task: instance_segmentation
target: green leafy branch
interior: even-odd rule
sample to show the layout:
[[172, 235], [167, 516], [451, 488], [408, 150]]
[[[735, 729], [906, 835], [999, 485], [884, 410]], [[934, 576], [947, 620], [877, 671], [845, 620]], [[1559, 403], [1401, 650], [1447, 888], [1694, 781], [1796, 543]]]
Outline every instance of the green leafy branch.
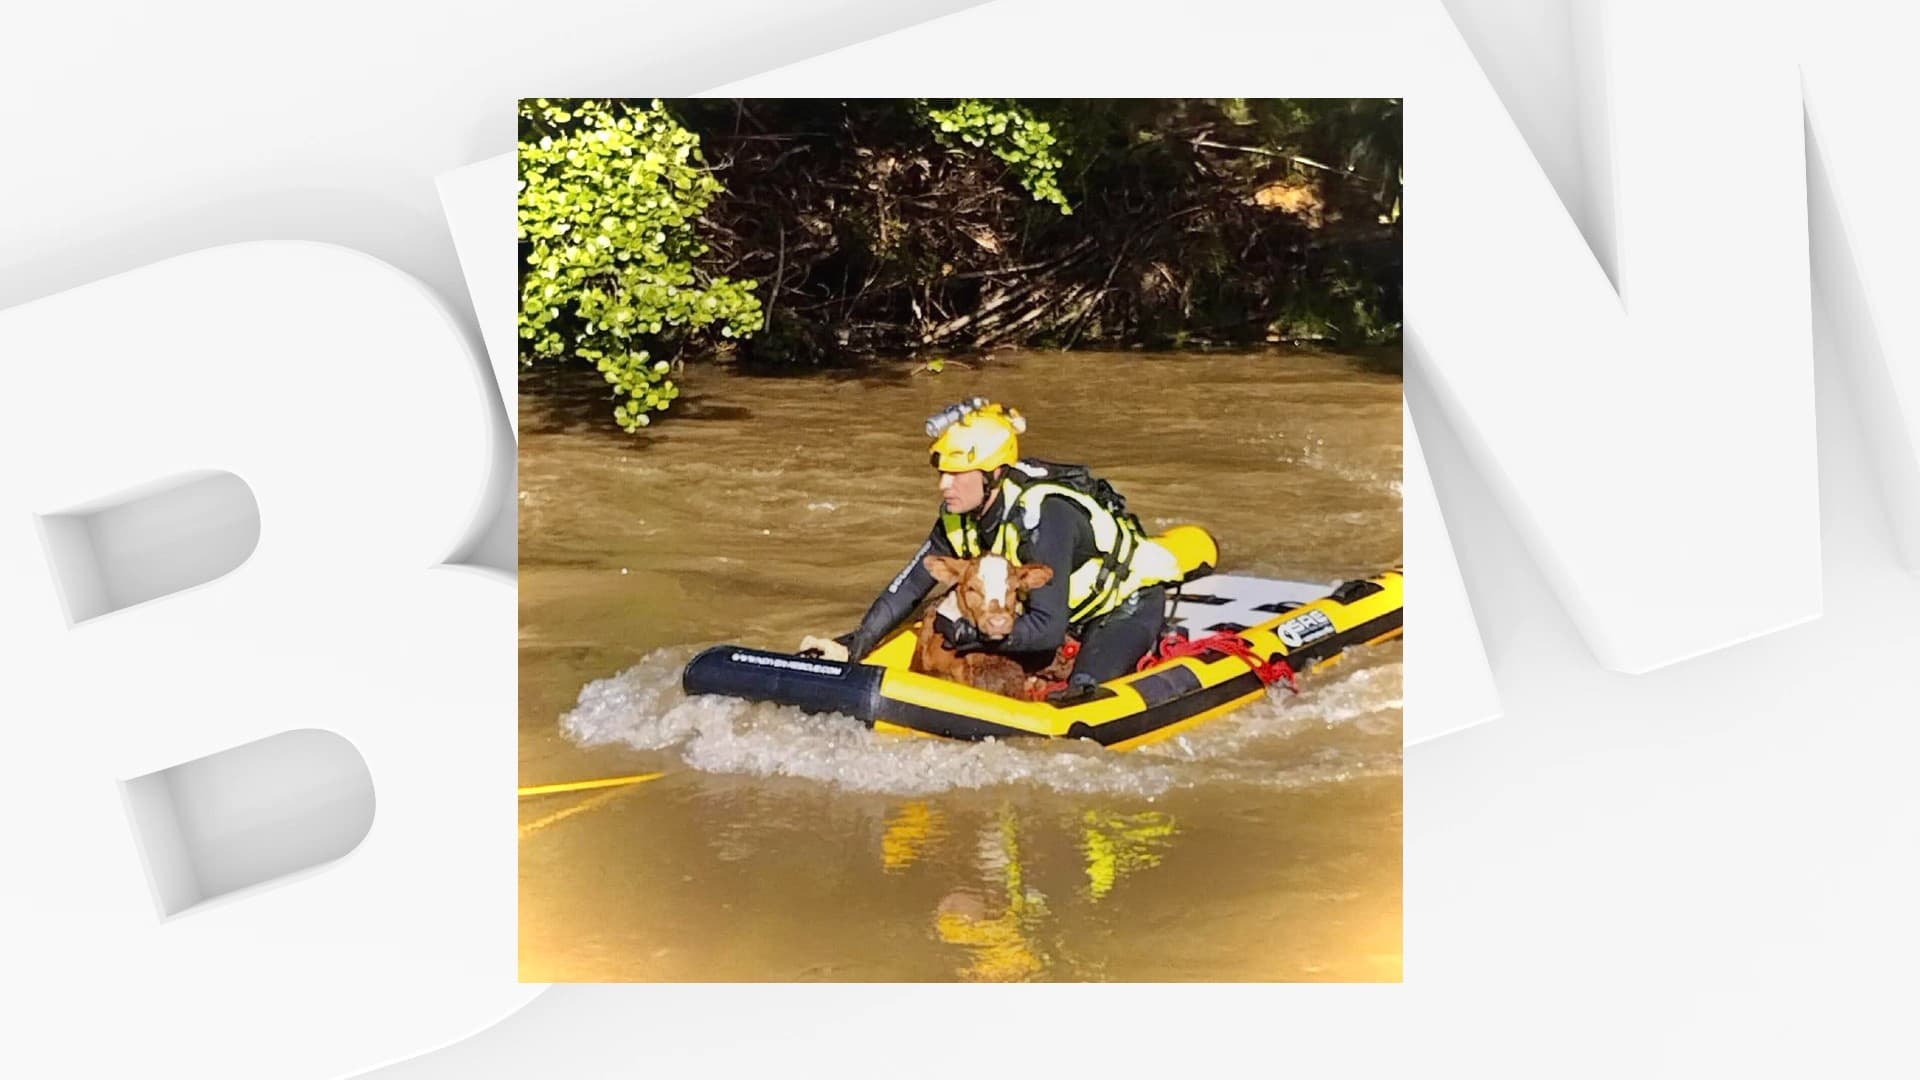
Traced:
[[1041, 120], [1025, 107], [1015, 102], [960, 99], [948, 107], [925, 106], [926, 114], [942, 144], [952, 146], [955, 140], [975, 148], [985, 149], [1013, 168], [1021, 184], [1035, 199], [1055, 204], [1065, 216], [1073, 211], [1057, 180], [1062, 163], [1058, 138], [1049, 122]]
[[764, 319], [756, 282], [703, 274], [697, 261], [709, 251], [695, 231], [699, 216], [723, 189], [703, 163], [697, 135], [682, 126], [656, 100], [645, 107], [621, 101], [532, 99], [520, 105], [518, 235], [525, 253], [519, 319], [523, 363], [572, 357], [594, 363], [621, 400], [614, 417], [629, 433], [647, 425], [679, 395], [665, 360], [653, 360], [644, 342], [700, 334], [740, 339], [760, 329]]

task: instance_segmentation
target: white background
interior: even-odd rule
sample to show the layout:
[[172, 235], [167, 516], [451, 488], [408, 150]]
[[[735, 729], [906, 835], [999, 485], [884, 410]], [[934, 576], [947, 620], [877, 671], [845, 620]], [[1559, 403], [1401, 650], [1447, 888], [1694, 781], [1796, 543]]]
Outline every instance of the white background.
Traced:
[[[1816, 348], [1822, 618], [1636, 677], [1601, 670], [1449, 431], [1413, 383], [1408, 393], [1499, 689], [1502, 719], [1408, 752], [1406, 984], [1374, 987], [558, 987], [473, 1039], [385, 1070], [400, 1076], [607, 1075], [657, 1071], [973, 1075], [989, 1068], [1135, 1074], [1326, 1071], [1396, 1076], [1455, 1069], [1504, 1075], [1908, 1073], [1915, 907], [1914, 668], [1920, 587], [1898, 559], [1874, 460], [1837, 356]], [[432, 178], [511, 147], [511, 101], [522, 93], [685, 93], [965, 6], [875, 3], [567, 6], [336, 4], [302, 13], [231, 4], [41, 6], [10, 14], [0, 50], [0, 113], [8, 133], [0, 179], [0, 306], [21, 303], [174, 253], [238, 239], [306, 237], [357, 245], [424, 279], [457, 310], [469, 310]], [[1116, 70], [1139, 74], [1139, 93], [1411, 94], [1409, 87], [1338, 75], [1346, 58], [1379, 49], [1414, 64], [1436, 23], [1432, 4], [1088, 4], [1054, 63], [1109, 86]], [[913, 40], [931, 93], [1026, 90], [1018, 74], [925, 33]], [[1911, 33], [1826, 3], [1798, 13], [1807, 46], [1830, 62]], [[1552, 142], [1551, 91], [1529, 96], [1528, 64], [1510, 62], [1494, 81], [1554, 172], [1579, 173], [1572, 141]], [[1553, 27], [1529, 16], [1509, 41], [1476, 40], [1481, 55], [1546, 55]], [[1912, 95], [1884, 68], [1878, 123], [1888, 133], [1908, 131]], [[1030, 30], [1037, 5], [1002, 3], [973, 14], [1013, 36]], [[1472, 290], [1437, 268], [1409, 267], [1407, 290]], [[1414, 712], [1450, 694], [1443, 675], [1411, 679]], [[1443, 557], [1409, 517], [1408, 562]], [[1271, 62], [1222, 66], [1209, 38]], [[1412, 637], [1472, 632], [1460, 625], [1423, 629], [1416, 595]], [[26, 1009], [86, 1009], [84, 1000], [29, 1000]], [[1485, 29], [1492, 0], [1476, 0], [1469, 21]], [[186, 1075], [192, 1061], [144, 1062]], [[472, 754], [512, 753], [507, 739]]]

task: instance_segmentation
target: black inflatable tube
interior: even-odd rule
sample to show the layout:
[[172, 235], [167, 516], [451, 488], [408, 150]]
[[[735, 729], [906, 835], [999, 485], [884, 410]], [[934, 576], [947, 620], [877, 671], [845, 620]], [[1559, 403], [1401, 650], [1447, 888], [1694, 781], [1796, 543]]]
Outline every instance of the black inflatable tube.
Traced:
[[881, 683], [886, 671], [879, 666], [789, 655], [724, 644], [704, 650], [691, 661], [683, 672], [682, 687], [688, 695], [712, 694], [795, 706], [809, 712], [841, 713], [871, 724], [878, 711]]

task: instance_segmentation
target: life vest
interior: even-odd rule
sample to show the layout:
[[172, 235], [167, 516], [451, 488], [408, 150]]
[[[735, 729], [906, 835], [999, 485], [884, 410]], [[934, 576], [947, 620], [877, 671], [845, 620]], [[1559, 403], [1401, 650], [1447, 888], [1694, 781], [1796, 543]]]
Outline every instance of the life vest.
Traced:
[[1000, 555], [1017, 567], [1023, 539], [1039, 524], [1043, 502], [1050, 498], [1064, 498], [1084, 509], [1090, 521], [1097, 553], [1072, 570], [1068, 577], [1069, 624], [1076, 626], [1111, 612], [1140, 589], [1178, 575], [1177, 566], [1170, 553], [1147, 538], [1136, 516], [1125, 511], [1124, 502], [1112, 489], [1077, 466], [1058, 466], [1024, 459], [1014, 464], [1001, 482], [1000, 496], [1005, 506], [999, 527], [983, 541], [977, 517], [941, 510], [943, 532], [957, 554], [968, 559], [989, 553]]

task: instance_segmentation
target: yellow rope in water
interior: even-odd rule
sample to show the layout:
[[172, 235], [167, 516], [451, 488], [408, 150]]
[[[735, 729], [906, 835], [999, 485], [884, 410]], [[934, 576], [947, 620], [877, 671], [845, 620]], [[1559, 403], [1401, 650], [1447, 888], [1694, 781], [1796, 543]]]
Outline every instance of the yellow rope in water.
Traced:
[[580, 791], [637, 784], [660, 778], [664, 773], [656, 772], [629, 776], [524, 787], [518, 788], [518, 796], [523, 797]]
[[606, 804], [628, 792], [630, 788], [622, 787], [603, 791], [576, 804], [520, 826], [519, 833], [520, 838], [524, 839], [539, 830]]

